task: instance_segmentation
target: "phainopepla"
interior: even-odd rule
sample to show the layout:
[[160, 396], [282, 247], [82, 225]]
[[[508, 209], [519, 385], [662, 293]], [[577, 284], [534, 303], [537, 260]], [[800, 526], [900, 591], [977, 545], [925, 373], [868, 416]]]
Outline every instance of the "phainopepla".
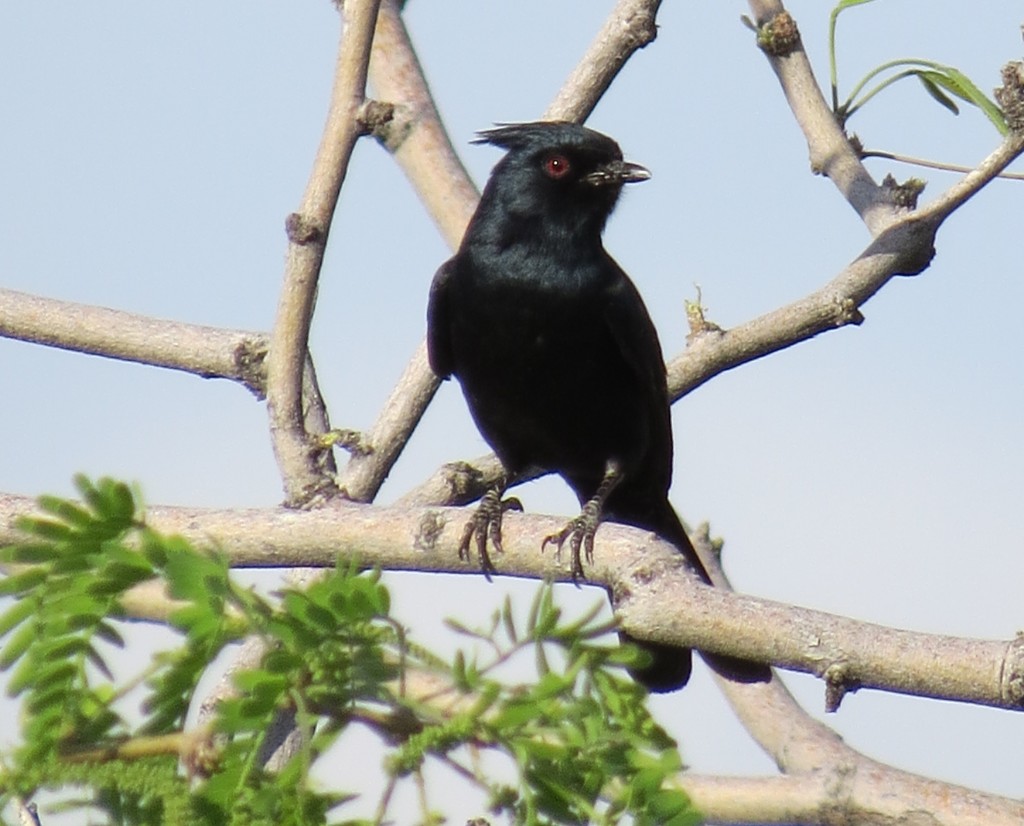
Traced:
[[[457, 376], [476, 424], [511, 476], [532, 467], [561, 474], [579, 498], [583, 512], [560, 533], [546, 539], [560, 548], [567, 539], [573, 552], [573, 576], [582, 574], [580, 549], [590, 561], [598, 521], [606, 520], [649, 529], [675, 545], [705, 582], [711, 582], [668, 499], [672, 470], [672, 437], [666, 373], [657, 334], [636, 287], [603, 247], [600, 235], [624, 185], [651, 177], [646, 168], [624, 161], [618, 144], [605, 135], [569, 122], [539, 122], [501, 126], [480, 133], [478, 141], [509, 150], [493, 171], [456, 255], [439, 268], [430, 289], [427, 340], [431, 368], [441, 377]], [[493, 570], [486, 548], [488, 540], [499, 551], [502, 512], [520, 505], [515, 499], [503, 500], [504, 484], [486, 493], [463, 538], [460, 554], [467, 555], [474, 540], [485, 573]], [[653, 691], [670, 691], [685, 685], [691, 670], [690, 650], [643, 642], [653, 661], [632, 675]], [[715, 655], [706, 655], [715, 669], [747, 681], [768, 679], [767, 666]]]

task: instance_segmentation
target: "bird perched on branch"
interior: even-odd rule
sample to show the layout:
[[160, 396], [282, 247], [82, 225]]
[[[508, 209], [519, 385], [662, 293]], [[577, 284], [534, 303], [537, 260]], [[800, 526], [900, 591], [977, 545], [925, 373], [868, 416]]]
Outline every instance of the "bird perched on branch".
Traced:
[[[438, 270], [431, 286], [428, 309], [428, 349], [431, 368], [441, 377], [457, 376], [475, 422], [511, 477], [531, 467], [558, 473], [571, 486], [582, 506], [581, 514], [543, 543], [571, 547], [573, 576], [582, 576], [582, 559], [592, 560], [594, 533], [602, 520], [645, 528], [674, 544], [705, 583], [711, 582], [669, 501], [673, 447], [666, 373], [656, 332], [636, 287], [603, 247], [601, 234], [625, 184], [649, 179], [648, 169], [624, 160], [619, 145], [608, 136], [564, 121], [504, 125], [480, 133], [478, 141], [508, 150], [494, 169], [457, 253]], [[465, 532], [459, 553], [466, 557], [474, 544], [485, 572], [493, 571], [487, 544], [500, 551], [502, 513], [520, 507], [516, 499], [502, 500], [507, 481], [487, 492]], [[642, 641], [651, 663], [632, 675], [653, 691], [671, 691], [686, 684], [691, 668], [690, 650]], [[767, 666], [706, 654], [715, 669], [746, 681], [768, 679]]]

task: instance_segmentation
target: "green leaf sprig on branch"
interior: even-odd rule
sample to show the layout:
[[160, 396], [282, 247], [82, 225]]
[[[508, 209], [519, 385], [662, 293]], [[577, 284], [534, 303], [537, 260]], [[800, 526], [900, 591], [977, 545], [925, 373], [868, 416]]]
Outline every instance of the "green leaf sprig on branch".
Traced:
[[[979, 108], [1004, 137], [1008, 132], [1008, 127], [1000, 107], [982, 92], [969, 78], [956, 68], [930, 60], [903, 58], [886, 62], [872, 70], [859, 81], [843, 103], [839, 103], [836, 49], [836, 28], [839, 14], [848, 8], [866, 4], [875, 0], [842, 0], [833, 9], [830, 15], [828, 39], [832, 108], [841, 125], [845, 126], [850, 117], [884, 89], [907, 77], [916, 77], [931, 97], [954, 114], [959, 114], [959, 108], [954, 98]], [[866, 87], [878, 78], [874, 86]]]

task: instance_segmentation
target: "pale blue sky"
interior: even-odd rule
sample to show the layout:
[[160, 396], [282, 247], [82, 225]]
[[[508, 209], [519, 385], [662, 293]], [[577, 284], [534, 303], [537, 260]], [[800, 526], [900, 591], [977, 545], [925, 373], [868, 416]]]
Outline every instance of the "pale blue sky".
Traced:
[[[955, 635], [1009, 638], [1024, 624], [1019, 600], [1024, 567], [1018, 516], [1024, 481], [1019, 307], [1024, 303], [1019, 230], [1024, 183], [998, 182], [946, 223], [933, 266], [918, 278], [897, 279], [865, 307], [866, 321], [721, 376], [675, 405], [677, 460], [673, 500], [688, 521], [711, 520], [736, 587], [753, 594], [887, 624]], [[266, 330], [273, 319], [285, 245], [283, 218], [296, 207], [320, 133], [336, 43], [336, 14], [328, 0], [156, 4], [101, 0], [89, 3], [7, 3], [0, 7], [0, 286], [197, 323]], [[730, 327], [805, 294], [831, 278], [868, 243], [866, 230], [828, 181], [810, 175], [805, 147], [766, 62], [739, 20], [745, 3], [665, 3], [657, 41], [634, 58], [589, 121], [653, 171], [653, 180], [629, 190], [607, 231], [607, 244], [644, 293], [668, 354], [685, 346], [684, 303], [699, 282], [711, 320]], [[151, 502], [225, 506], [271, 504], [281, 496], [262, 407], [237, 385], [0, 340], [0, 490], [22, 493], [68, 492], [75, 471], [139, 480]], [[368, 139], [355, 152], [326, 263], [312, 345], [335, 425], [366, 427], [423, 335], [426, 286], [448, 251], [391, 159]], [[475, 131], [494, 122], [537, 118], [597, 29], [611, 2], [410, 0], [406, 19], [454, 141], [480, 184], [499, 153], [467, 144]], [[901, 767], [1007, 795], [1022, 796], [1018, 759], [1024, 716], [864, 691], [826, 718], [855, 748]], [[925, 57], [956, 65], [987, 91], [998, 84], [1000, 65], [1022, 55], [1020, 0], [968, 4], [939, 0], [888, 0], [849, 11], [840, 22], [840, 79], [847, 91], [866, 69], [893, 57]], [[907, 81], [883, 94], [849, 124], [866, 146], [967, 164], [979, 161], [999, 142], [993, 127], [974, 109], [954, 118]], [[770, 772], [771, 766], [739, 728], [701, 670], [686, 691], [655, 700], [656, 712], [680, 741], [686, 761], [700, 772]], [[534, 584], [394, 576], [398, 613], [430, 640], [454, 605], [468, 622], [487, 616], [510, 589], [525, 603]], [[381, 497], [392, 499], [445, 461], [484, 453], [456, 386], [444, 387]], [[820, 82], [827, 82], [825, 39], [829, 3], [791, 2]], [[556, 479], [527, 489], [523, 501], [533, 511], [570, 513], [575, 501]], [[949, 174], [872, 161], [873, 173], [927, 178], [926, 201], [955, 180]], [[785, 678], [815, 715], [823, 708], [822, 685], [810, 677]], [[565, 590], [565, 599], [592, 603], [601, 593]], [[478, 813], [469, 797], [452, 822]]]

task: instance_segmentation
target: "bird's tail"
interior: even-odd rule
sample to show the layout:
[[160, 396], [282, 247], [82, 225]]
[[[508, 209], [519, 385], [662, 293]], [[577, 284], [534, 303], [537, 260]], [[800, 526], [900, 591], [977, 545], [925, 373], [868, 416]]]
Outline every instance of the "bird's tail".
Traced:
[[[705, 583], [712, 585], [710, 577], [689, 539], [677, 514], [667, 498], [652, 506], [648, 498], [641, 506], [632, 507], [627, 499], [613, 497], [603, 515], [605, 521], [634, 525], [651, 531], [675, 545]], [[653, 692], [666, 692], [676, 690], [685, 685], [691, 673], [691, 650], [665, 644], [637, 640], [622, 632], [621, 637], [637, 645], [651, 656], [650, 664], [630, 671], [633, 677]], [[771, 668], [764, 664], [710, 652], [699, 652], [707, 663], [718, 675], [743, 683], [766, 682], [771, 678]]]

